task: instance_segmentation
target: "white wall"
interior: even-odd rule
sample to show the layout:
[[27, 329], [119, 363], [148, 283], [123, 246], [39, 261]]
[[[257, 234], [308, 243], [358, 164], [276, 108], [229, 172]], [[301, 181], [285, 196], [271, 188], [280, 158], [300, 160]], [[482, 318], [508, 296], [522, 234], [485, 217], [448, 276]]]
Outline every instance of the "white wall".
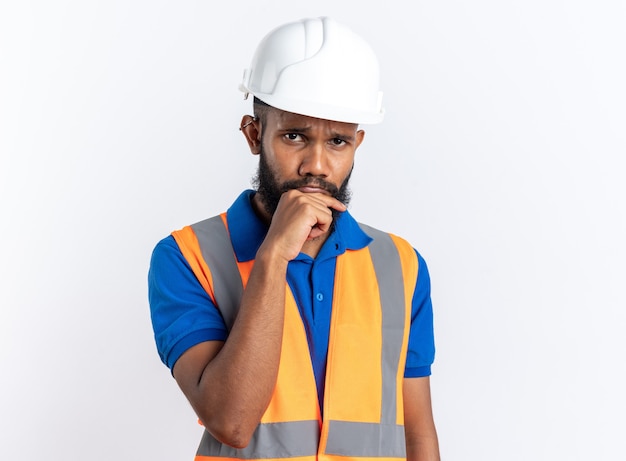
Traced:
[[237, 129], [241, 115], [249, 110], [236, 87], [260, 37], [277, 24], [306, 16], [333, 15], [366, 36], [380, 55], [387, 112], [385, 124], [370, 127], [356, 163], [352, 211], [359, 219], [408, 237], [427, 259], [432, 274], [438, 353], [431, 384], [443, 458], [449, 460], [626, 460], [623, 438], [626, 380], [624, 373], [626, 189], [623, 158], [626, 153], [626, 8], [622, 1], [519, 1], [368, 2], [360, 1], [275, 2], [141, 1], [61, 1], [5, 2], [0, 7], [0, 390], [0, 459], [191, 460], [201, 429], [166, 368], [159, 362], [152, 338], [146, 294], [146, 274], [152, 246], [172, 230], [223, 210], [249, 182], [256, 165]]

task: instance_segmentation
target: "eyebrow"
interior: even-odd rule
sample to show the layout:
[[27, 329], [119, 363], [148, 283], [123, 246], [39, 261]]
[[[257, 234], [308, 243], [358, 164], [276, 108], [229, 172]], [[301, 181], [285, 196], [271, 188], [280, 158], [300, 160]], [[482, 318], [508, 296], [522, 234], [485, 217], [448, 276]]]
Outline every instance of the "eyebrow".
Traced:
[[281, 128], [280, 130], [281, 132], [300, 133], [306, 133], [310, 131], [311, 127], [309, 126], [299, 127], [295, 126], [293, 127], [289, 127]]
[[348, 141], [353, 141], [355, 140], [355, 136], [351, 135], [347, 135], [342, 133], [336, 132], [334, 132], [330, 135], [334, 138], [337, 138], [342, 139]]

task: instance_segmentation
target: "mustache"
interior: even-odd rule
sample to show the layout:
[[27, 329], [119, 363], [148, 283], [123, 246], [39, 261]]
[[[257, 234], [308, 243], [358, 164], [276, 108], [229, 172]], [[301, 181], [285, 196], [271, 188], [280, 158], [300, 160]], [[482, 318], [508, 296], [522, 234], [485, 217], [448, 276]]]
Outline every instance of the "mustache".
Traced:
[[337, 186], [319, 177], [309, 177], [301, 179], [290, 181], [283, 183], [281, 187], [282, 192], [303, 187], [311, 187], [320, 188], [328, 192], [333, 196], [337, 194], [339, 190]]

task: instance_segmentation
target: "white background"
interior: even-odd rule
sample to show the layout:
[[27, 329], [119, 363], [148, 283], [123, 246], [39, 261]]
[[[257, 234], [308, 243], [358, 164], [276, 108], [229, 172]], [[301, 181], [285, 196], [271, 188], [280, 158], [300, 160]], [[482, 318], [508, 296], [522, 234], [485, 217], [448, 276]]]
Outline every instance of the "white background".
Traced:
[[152, 246], [170, 231], [224, 210], [242, 189], [248, 187], [257, 166], [237, 129], [241, 115], [250, 111], [236, 88], [260, 38], [277, 24], [307, 16], [332, 15], [365, 36], [379, 54], [387, 115], [384, 124], [369, 127], [353, 174], [353, 214], [360, 220], [407, 237], [425, 257], [431, 270], [438, 351], [432, 379], [433, 401], [444, 460], [624, 460], [626, 320], [626, 184], [623, 158], [626, 153], [626, 7], [621, 1], [589, 0], [386, 2], [319, 0], [315, 2], [104, 1], [2, 2], [0, 22], [0, 460], [191, 460], [202, 430], [154, 348], [147, 301], [146, 276]]

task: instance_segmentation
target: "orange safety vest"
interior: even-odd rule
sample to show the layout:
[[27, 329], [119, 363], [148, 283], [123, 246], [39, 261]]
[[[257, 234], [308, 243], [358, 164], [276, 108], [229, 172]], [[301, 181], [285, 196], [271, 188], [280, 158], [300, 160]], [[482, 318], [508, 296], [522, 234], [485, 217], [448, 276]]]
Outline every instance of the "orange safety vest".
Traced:
[[[410, 244], [396, 236], [362, 225], [362, 229], [374, 240], [362, 250], [348, 250], [337, 258], [332, 308], [322, 420], [306, 334], [294, 296], [286, 282], [286, 300], [282, 347], [277, 382], [270, 402], [248, 446], [240, 450], [221, 444], [205, 430], [196, 456], [195, 461], [246, 459], [259, 460], [296, 459], [300, 461], [344, 461], [348, 458], [363, 460], [374, 457], [378, 460], [406, 458], [402, 388], [409, 333], [412, 295], [417, 277], [418, 264], [416, 255]], [[218, 307], [229, 330], [232, 325], [254, 261], [237, 262], [228, 232], [226, 218], [223, 214], [184, 228], [172, 234], [199, 281]]]

